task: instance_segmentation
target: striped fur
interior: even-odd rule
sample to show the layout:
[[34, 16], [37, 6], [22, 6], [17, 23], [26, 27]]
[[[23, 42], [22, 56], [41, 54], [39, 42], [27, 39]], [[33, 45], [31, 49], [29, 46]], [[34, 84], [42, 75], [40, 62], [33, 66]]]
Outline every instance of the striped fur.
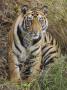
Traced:
[[26, 13], [22, 15], [22, 14], [18, 17], [16, 22], [14, 26], [12, 31], [9, 32], [8, 39], [8, 62], [9, 66], [10, 78], [12, 81], [20, 81], [22, 77], [23, 82], [24, 81], [29, 82], [34, 79], [33, 78], [33, 77], [36, 78], [36, 77], [47, 64], [56, 57], [58, 57], [59, 49], [58, 45], [56, 41], [49, 32], [46, 31], [48, 26], [48, 21], [43, 12], [39, 10], [28, 10], [27, 13]]
[[52, 36], [49, 32], [45, 32], [44, 35], [42, 47], [42, 68], [44, 69], [46, 65], [47, 65], [51, 62], [54, 62], [54, 58], [58, 58], [60, 55], [61, 50], [60, 52], [60, 46], [58, 44], [57, 40], [53, 37]]

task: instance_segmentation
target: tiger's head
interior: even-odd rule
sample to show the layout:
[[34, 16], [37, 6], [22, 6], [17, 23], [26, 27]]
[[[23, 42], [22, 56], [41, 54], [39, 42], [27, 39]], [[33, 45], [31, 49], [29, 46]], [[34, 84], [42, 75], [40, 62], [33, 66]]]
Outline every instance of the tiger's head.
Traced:
[[[41, 38], [41, 34], [45, 32], [48, 26], [48, 22], [46, 17], [47, 11], [47, 6], [45, 6], [41, 9], [33, 8], [35, 9], [29, 9], [28, 6], [24, 5], [25, 6], [22, 6], [21, 12], [22, 10], [23, 20], [21, 26], [21, 31], [23, 35], [24, 40], [24, 44], [27, 37], [28, 40], [25, 42], [29, 41], [35, 41], [39, 40]], [[30, 46], [30, 42], [29, 42], [29, 44]], [[30, 39], [31, 40], [29, 40], [29, 39]], [[33, 43], [34, 42], [32, 42], [32, 43]]]

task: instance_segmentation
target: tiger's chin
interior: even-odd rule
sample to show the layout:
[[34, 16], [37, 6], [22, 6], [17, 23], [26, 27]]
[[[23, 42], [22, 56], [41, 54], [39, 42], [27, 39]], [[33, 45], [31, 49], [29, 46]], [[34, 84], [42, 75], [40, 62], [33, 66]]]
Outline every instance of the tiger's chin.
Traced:
[[32, 39], [33, 40], [35, 40], [39, 38], [40, 36], [38, 34], [37, 36], [33, 36]]
[[33, 37], [33, 45], [37, 43], [39, 40], [40, 42], [41, 36], [35, 36], [37, 37]]

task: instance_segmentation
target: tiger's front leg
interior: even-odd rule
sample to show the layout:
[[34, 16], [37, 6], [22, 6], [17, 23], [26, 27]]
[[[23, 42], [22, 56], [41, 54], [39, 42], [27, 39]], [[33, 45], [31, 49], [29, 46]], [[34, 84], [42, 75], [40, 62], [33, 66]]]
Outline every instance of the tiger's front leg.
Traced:
[[20, 82], [21, 80], [19, 68], [17, 65], [18, 65], [18, 61], [17, 58], [14, 53], [10, 50], [8, 54], [8, 61], [9, 73], [10, 80], [13, 82]]
[[18, 62], [17, 56], [13, 53], [12, 47], [13, 39], [13, 34], [11, 30], [8, 34], [8, 61], [9, 75], [9, 79], [13, 82], [20, 82], [21, 81], [20, 74], [19, 67], [17, 66]]

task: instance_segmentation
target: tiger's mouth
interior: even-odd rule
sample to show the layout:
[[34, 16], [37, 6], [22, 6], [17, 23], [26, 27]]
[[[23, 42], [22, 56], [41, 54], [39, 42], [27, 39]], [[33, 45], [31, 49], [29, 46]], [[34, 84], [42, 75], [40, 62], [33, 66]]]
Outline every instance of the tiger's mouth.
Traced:
[[31, 34], [32, 40], [38, 39], [41, 35], [38, 31], [37, 33], [35, 32]]
[[30, 47], [35, 44], [39, 42], [41, 39], [41, 34], [29, 34], [29, 33], [23, 37], [23, 43], [26, 48]]
[[32, 41], [32, 45], [33, 45], [40, 41], [41, 39], [41, 33], [39, 32], [33, 32], [28, 34], [32, 37], [30, 37]]

